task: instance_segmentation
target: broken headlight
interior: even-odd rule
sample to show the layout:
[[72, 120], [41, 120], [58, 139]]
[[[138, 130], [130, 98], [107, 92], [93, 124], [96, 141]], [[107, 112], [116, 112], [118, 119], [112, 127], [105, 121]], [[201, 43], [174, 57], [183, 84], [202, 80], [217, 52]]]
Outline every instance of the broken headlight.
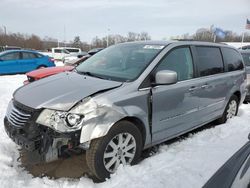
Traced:
[[39, 124], [41, 124], [52, 128], [57, 131], [62, 132], [68, 132], [75, 131], [81, 129], [83, 122], [84, 115], [80, 114], [71, 113], [69, 112], [59, 111], [48, 109], [44, 109], [36, 121]]

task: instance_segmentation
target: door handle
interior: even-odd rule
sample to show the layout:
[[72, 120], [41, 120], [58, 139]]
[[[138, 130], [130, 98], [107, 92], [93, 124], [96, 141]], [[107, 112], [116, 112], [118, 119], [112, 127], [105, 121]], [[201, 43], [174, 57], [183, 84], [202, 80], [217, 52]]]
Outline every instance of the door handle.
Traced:
[[195, 86], [191, 86], [193, 87], [189, 88], [189, 92], [193, 92], [198, 89], [199, 89], [199, 88]]
[[210, 87], [208, 84], [204, 84], [206, 85], [202, 85], [201, 88], [202, 89], [206, 89]]

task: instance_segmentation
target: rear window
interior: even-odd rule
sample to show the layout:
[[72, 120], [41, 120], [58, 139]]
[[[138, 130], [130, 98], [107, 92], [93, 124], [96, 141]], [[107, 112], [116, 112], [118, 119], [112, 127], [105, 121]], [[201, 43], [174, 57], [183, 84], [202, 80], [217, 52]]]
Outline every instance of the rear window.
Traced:
[[198, 46], [196, 48], [198, 59], [198, 67], [199, 75], [202, 76], [206, 76], [222, 73], [224, 70], [223, 62], [220, 50], [218, 47], [208, 47]]
[[250, 52], [248, 53], [242, 53], [242, 55], [244, 62], [246, 66], [250, 66]]
[[226, 66], [226, 70], [230, 72], [233, 71], [242, 70], [244, 67], [242, 58], [240, 53], [233, 49], [229, 48], [222, 48], [223, 56]]

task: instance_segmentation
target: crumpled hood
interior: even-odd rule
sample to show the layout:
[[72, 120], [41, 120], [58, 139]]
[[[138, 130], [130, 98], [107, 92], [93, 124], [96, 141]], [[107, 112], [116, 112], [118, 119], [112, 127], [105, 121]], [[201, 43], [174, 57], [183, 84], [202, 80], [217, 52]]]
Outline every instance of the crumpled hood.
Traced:
[[68, 111], [71, 108], [79, 101], [86, 97], [87, 97], [97, 92], [117, 87], [123, 84], [122, 83], [113, 81], [96, 78], [79, 74], [75, 72], [67, 72], [59, 74], [49, 77], [45, 78], [24, 86], [15, 91], [13, 95], [14, 99], [19, 102], [29, 107], [36, 109], [43, 108], [47, 108], [51, 109]]

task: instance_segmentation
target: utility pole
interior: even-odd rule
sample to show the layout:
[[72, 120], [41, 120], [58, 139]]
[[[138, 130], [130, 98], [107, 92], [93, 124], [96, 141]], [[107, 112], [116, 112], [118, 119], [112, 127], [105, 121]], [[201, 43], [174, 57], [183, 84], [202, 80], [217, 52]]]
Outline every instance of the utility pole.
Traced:
[[66, 33], [65, 24], [64, 27], [64, 47], [66, 47]]
[[5, 37], [7, 35], [7, 31], [6, 26], [3, 25]]
[[109, 35], [110, 29], [108, 28], [107, 43], [107, 48], [109, 45]]

